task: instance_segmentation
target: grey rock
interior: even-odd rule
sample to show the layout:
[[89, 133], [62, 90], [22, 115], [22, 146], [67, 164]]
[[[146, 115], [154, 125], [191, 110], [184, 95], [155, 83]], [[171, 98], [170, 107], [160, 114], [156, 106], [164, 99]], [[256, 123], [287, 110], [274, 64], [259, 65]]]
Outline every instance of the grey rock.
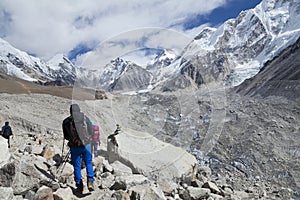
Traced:
[[0, 186], [7, 187], [11, 187], [12, 185], [15, 174], [16, 174], [15, 165], [14, 163], [9, 163], [5, 165], [1, 168], [0, 169], [0, 178], [1, 176]]
[[0, 158], [0, 168], [6, 164], [7, 164], [11, 155], [10, 154], [8, 146], [7, 140], [1, 136], [0, 139], [0, 153], [1, 151]]
[[130, 175], [132, 174], [132, 172], [131, 168], [125, 165], [119, 161], [116, 161], [111, 164], [111, 165], [113, 168], [113, 173], [115, 176]]
[[16, 174], [13, 180], [12, 186], [15, 194], [23, 194], [27, 192], [25, 191], [31, 190], [35, 190], [33, 189], [39, 188], [40, 183], [44, 183], [51, 182], [52, 176], [50, 173], [38, 167], [36, 163], [40, 162], [37, 157], [32, 154], [30, 155], [26, 155], [22, 156], [20, 160], [15, 160], [14, 162], [16, 170]]
[[202, 188], [200, 187], [202, 187], [204, 183], [201, 181], [197, 179], [195, 180], [191, 183], [191, 186], [196, 187]]
[[202, 175], [207, 178], [209, 179], [212, 173], [211, 169], [209, 167], [205, 166], [199, 166], [198, 169], [198, 174]]
[[14, 198], [13, 189], [10, 187], [0, 187], [0, 199], [3, 200], [10, 200]]
[[103, 160], [104, 170], [105, 171], [112, 173], [113, 172], [113, 168], [109, 163], [107, 160]]
[[195, 199], [208, 198], [210, 194], [211, 193], [209, 189], [203, 188], [188, 187], [188, 189], [187, 190], [191, 199]]
[[52, 189], [45, 186], [42, 186], [42, 187], [38, 189], [34, 197], [34, 200], [54, 200]]
[[128, 189], [132, 187], [137, 185], [141, 185], [150, 183], [150, 180], [144, 176], [142, 175], [136, 174], [132, 174], [134, 175], [125, 175], [116, 177], [115, 181], [117, 182], [115, 183], [120, 183], [125, 184], [126, 188], [127, 189]]
[[166, 200], [166, 198], [164, 194], [160, 188], [155, 184], [141, 184], [143, 185], [138, 185], [134, 186], [129, 189], [129, 193], [131, 197], [132, 198], [136, 199], [151, 200], [155, 199], [160, 200]]
[[175, 193], [175, 191], [177, 192], [178, 185], [174, 182], [166, 181], [160, 181], [158, 182], [157, 182], [159, 186], [164, 193], [164, 194], [168, 195], [166, 194], [170, 195], [174, 193]]
[[[150, 135], [150, 134], [129, 129], [123, 129], [121, 133], [115, 136], [116, 140], [118, 144], [117, 153], [120, 161], [128, 166], [132, 169], [133, 173], [140, 173], [156, 181], [167, 179], [171, 180], [175, 180], [192, 171], [193, 166], [197, 164], [196, 158], [182, 149], [161, 141]], [[108, 148], [108, 155], [115, 155], [115, 152], [109, 152]], [[136, 152], [141, 152], [137, 155]]]
[[220, 194], [220, 190], [219, 189], [215, 183], [209, 181], [209, 182], [204, 183], [202, 187], [202, 188], [206, 188], [210, 189], [211, 192], [216, 194]]
[[213, 200], [222, 200], [225, 198], [222, 196], [217, 194], [211, 193], [210, 196], [211, 198], [212, 196]]
[[118, 200], [130, 200], [130, 197], [128, 193], [124, 191], [120, 190], [117, 191], [112, 194], [112, 197], [117, 199]]
[[101, 185], [100, 187], [103, 189], [105, 189], [109, 188], [114, 185], [115, 181], [115, 177], [110, 173], [108, 172], [106, 172], [102, 174], [101, 177], [101, 181], [100, 179]]
[[60, 188], [56, 191], [53, 194], [54, 199], [57, 200], [72, 200], [74, 199], [72, 191], [70, 187], [66, 187], [68, 188]]
[[33, 145], [32, 148], [32, 152], [30, 152], [36, 155], [41, 155], [43, 151], [43, 147], [40, 145]]
[[32, 200], [35, 198], [35, 192], [31, 190], [29, 190], [25, 195], [25, 199]]

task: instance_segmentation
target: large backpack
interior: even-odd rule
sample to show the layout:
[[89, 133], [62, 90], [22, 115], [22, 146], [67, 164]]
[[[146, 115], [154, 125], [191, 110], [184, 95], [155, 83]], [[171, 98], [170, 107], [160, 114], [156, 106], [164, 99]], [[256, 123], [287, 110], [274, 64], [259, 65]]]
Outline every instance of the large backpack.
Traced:
[[3, 129], [3, 131], [2, 136], [7, 139], [8, 139], [11, 134], [12, 134], [11, 131], [10, 127], [9, 126], [5, 126]]
[[79, 147], [80, 146], [84, 146], [90, 143], [91, 141], [91, 135], [89, 135], [88, 129], [87, 120], [86, 116], [82, 113], [78, 112], [79, 113], [73, 113], [73, 115], [72, 119], [70, 123], [70, 129], [71, 133], [70, 138], [70, 142], [74, 145]]
[[93, 125], [94, 134], [92, 138], [93, 138], [92, 141], [95, 142], [99, 142], [100, 144], [100, 137], [99, 126], [97, 125]]

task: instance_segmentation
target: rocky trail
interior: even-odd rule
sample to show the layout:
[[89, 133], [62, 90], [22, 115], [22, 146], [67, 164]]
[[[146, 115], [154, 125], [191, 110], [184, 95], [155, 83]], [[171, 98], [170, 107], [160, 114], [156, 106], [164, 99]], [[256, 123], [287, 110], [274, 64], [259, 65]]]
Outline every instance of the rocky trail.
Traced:
[[[234, 94], [228, 93], [226, 97], [226, 104], [222, 105], [222, 109], [216, 109], [215, 114], [225, 113], [220, 119], [224, 122], [219, 136], [214, 135], [215, 141], [210, 152], [205, 155], [197, 154], [196, 149], [200, 150], [205, 137], [206, 131], [211, 129], [210, 122], [212, 104], [209, 98], [202, 97], [197, 104], [198, 111], [187, 109], [182, 102], [186, 102], [191, 105], [185, 98], [191, 98], [178, 96], [177, 101], [172, 101], [172, 95], [165, 97], [157, 95], [143, 95], [139, 97], [124, 97], [120, 95], [109, 95], [108, 99], [98, 100], [77, 101], [86, 114], [100, 125], [101, 139], [100, 154], [93, 162], [96, 178], [95, 184], [96, 190], [90, 193], [86, 188], [82, 196], [77, 194], [74, 186], [72, 165], [67, 161], [62, 169], [60, 165], [63, 142], [61, 127], [62, 120], [68, 116], [71, 100], [44, 94], [1, 94], [0, 107], [0, 122], [10, 121], [14, 132], [14, 137], [11, 142], [12, 146], [9, 150], [6, 144], [6, 140], [1, 137], [0, 176], [0, 199], [166, 199], [170, 200], [175, 199], [282, 199], [299, 198], [299, 126], [299, 104], [295, 101], [281, 97], [259, 98], [247, 98]], [[121, 122], [122, 132], [116, 136], [119, 148], [107, 141], [107, 136], [114, 132], [116, 122]], [[191, 137], [195, 129], [199, 130], [199, 137]], [[193, 120], [188, 116], [198, 116], [200, 120]], [[169, 130], [175, 130], [174, 135], [165, 136], [165, 133], [173, 133]], [[69, 151], [65, 144], [64, 155]], [[164, 123], [158, 119], [168, 119]], [[181, 118], [175, 118], [182, 112]], [[84, 178], [85, 169], [81, 170]], [[189, 144], [193, 148], [186, 148]], [[180, 139], [184, 142], [179, 144]]]

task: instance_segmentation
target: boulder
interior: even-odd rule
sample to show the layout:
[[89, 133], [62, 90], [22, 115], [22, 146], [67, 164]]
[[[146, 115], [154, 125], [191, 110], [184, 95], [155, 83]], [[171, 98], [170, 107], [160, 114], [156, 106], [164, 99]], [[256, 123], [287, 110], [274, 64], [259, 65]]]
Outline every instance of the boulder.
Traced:
[[62, 163], [62, 165], [60, 169], [61, 173], [61, 176], [72, 176], [74, 172], [74, 169], [72, 165], [68, 162], [64, 163]]
[[114, 185], [115, 181], [115, 177], [110, 173], [108, 172], [106, 172], [102, 174], [101, 177], [101, 188], [104, 189], [109, 188]]
[[15, 160], [14, 162], [16, 175], [14, 177], [13, 181], [12, 186], [14, 190], [14, 194], [20, 194], [25, 195], [27, 191], [32, 190], [36, 189], [34, 188], [39, 188], [40, 183], [42, 182], [46, 183], [50, 181], [53, 177], [46, 171], [38, 167], [39, 166], [35, 163], [39, 163], [40, 161], [35, 155], [32, 154], [28, 155], [23, 155], [19, 160]]
[[134, 175], [128, 175], [120, 176], [116, 177], [115, 181], [115, 185], [112, 188], [112, 189], [116, 189], [115, 186], [116, 185], [121, 185], [125, 187], [123, 188], [118, 188], [125, 190], [137, 185], [149, 184], [151, 182], [145, 176], [137, 174], [132, 174]]
[[34, 199], [35, 195], [35, 192], [31, 190], [30, 190], [26, 193], [25, 198], [25, 199], [29, 199], [30, 200]]
[[53, 194], [54, 199], [57, 200], [72, 200], [74, 199], [72, 191], [73, 190], [69, 187], [65, 188], [60, 188], [55, 192]]
[[11, 187], [13, 182], [14, 177], [16, 172], [15, 168], [15, 164], [13, 163], [8, 163], [1, 168], [0, 169], [0, 186], [7, 187]]
[[209, 197], [210, 193], [211, 193], [209, 189], [203, 188], [188, 187], [187, 190], [189, 194], [191, 200], [192, 199], [204, 199]]
[[163, 192], [158, 186], [158, 185], [152, 183], [150, 184], [146, 184], [138, 185], [134, 186], [129, 189], [129, 193], [132, 199], [136, 199], [151, 200], [155, 199], [156, 200], [166, 200], [166, 198]]
[[43, 151], [43, 147], [39, 145], [36, 145], [32, 146], [32, 152], [30, 152], [36, 155], [41, 155]]
[[110, 165], [113, 167], [113, 174], [116, 176], [127, 175], [131, 175], [132, 173], [132, 172], [131, 168], [130, 168], [119, 161], [116, 161]]
[[14, 198], [13, 189], [9, 187], [0, 187], [0, 199], [3, 200], [10, 200]]
[[118, 160], [128, 166], [132, 169], [133, 173], [138, 173], [142, 174], [146, 176], [150, 179], [158, 181], [169, 180], [176, 181], [183, 176], [192, 172], [194, 167], [197, 163], [196, 158], [183, 149], [161, 141], [149, 134], [144, 132], [139, 132], [134, 130], [128, 129], [124, 129], [124, 131], [120, 131], [119, 134], [115, 135], [113, 140], [109, 141], [107, 146], [108, 156], [110, 162], [115, 162], [113, 161]]
[[204, 183], [202, 187], [202, 188], [206, 188], [210, 189], [211, 192], [216, 194], [220, 194], [221, 193], [219, 189], [215, 183], [209, 181], [205, 183]]
[[42, 153], [41, 154], [42, 156], [48, 160], [51, 159], [56, 155], [55, 150], [54, 148], [49, 145], [46, 145], [43, 149]]
[[32, 146], [27, 144], [24, 145], [18, 148], [20, 149], [18, 151], [21, 153], [25, 154], [27, 152], [28, 153], [32, 153]]
[[222, 196], [217, 194], [211, 193], [210, 196], [211, 198], [212, 196], [213, 200], [222, 200], [225, 198]]
[[0, 158], [0, 168], [6, 164], [7, 164], [10, 158], [10, 156], [7, 140], [5, 138], [1, 137], [0, 138], [0, 153], [1, 151]]
[[117, 191], [112, 194], [112, 197], [117, 199], [118, 200], [130, 200], [130, 197], [128, 193], [124, 191], [120, 190]]
[[54, 200], [52, 189], [48, 187], [44, 186], [40, 187], [42, 188], [39, 188], [34, 197], [34, 200]]

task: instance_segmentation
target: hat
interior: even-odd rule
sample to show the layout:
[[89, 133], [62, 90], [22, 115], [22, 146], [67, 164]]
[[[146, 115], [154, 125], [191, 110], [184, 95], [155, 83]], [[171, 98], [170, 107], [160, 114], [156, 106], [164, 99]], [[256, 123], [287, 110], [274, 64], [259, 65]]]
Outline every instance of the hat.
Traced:
[[72, 116], [72, 113], [76, 112], [80, 112], [80, 108], [78, 104], [72, 104], [70, 107], [70, 113]]

